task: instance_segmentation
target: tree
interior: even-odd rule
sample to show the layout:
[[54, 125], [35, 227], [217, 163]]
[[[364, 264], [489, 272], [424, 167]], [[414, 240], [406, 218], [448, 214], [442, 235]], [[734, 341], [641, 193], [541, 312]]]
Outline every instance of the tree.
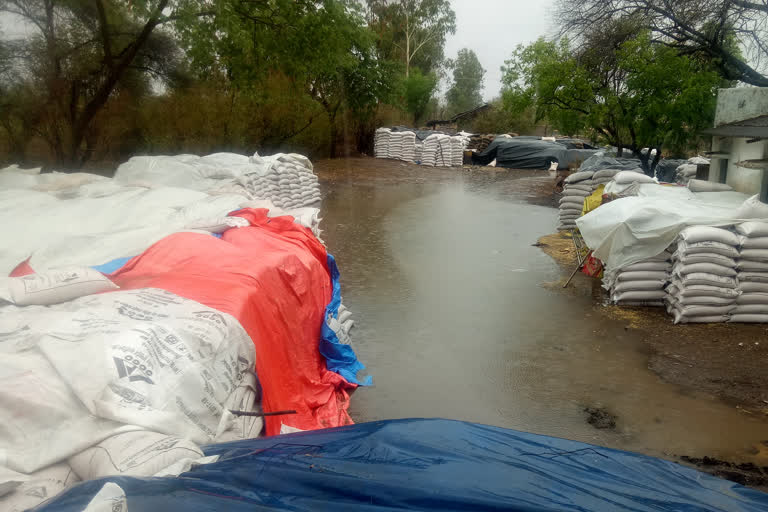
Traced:
[[416, 67], [411, 73], [409, 77], [404, 80], [404, 101], [406, 110], [412, 115], [414, 124], [422, 120], [430, 105], [430, 101], [438, 83], [438, 78], [434, 73], [424, 74]]
[[389, 67], [377, 60], [374, 35], [368, 30], [356, 2], [352, 0], [266, 0], [262, 3], [245, 0], [223, 0], [229, 8], [220, 10], [218, 17], [203, 24], [194, 24], [183, 39], [185, 49], [193, 57], [193, 69], [202, 76], [226, 76], [234, 93], [241, 87], [249, 87], [276, 72], [289, 77], [297, 91], [305, 93], [322, 108], [329, 122], [329, 143], [331, 156], [336, 156], [338, 136], [337, 118], [344, 109], [350, 114], [361, 119], [372, 115], [372, 108], [383, 98], [389, 95], [392, 84]]
[[378, 37], [379, 56], [385, 59], [403, 62], [406, 78], [410, 76], [411, 69], [414, 65], [419, 67], [425, 74], [437, 70], [442, 64], [444, 57], [443, 51], [446, 35], [455, 33], [455, 14], [450, 5], [449, 0], [367, 0], [369, 25]]
[[768, 86], [768, 76], [764, 71], [768, 55], [768, 1], [764, 0], [559, 0], [558, 15], [564, 34], [577, 35], [588, 31], [592, 27], [618, 20], [633, 20], [651, 31], [654, 40], [673, 48], [683, 55], [700, 56], [715, 64], [724, 78], [763, 87]]
[[[164, 80], [172, 79], [174, 70], [178, 63], [175, 47], [168, 34], [158, 31], [158, 27], [176, 19], [196, 4], [190, 0], [155, 0], [108, 2], [101, 0], [0, 0], [0, 13], [33, 29], [34, 35], [26, 39], [3, 44], [14, 44], [16, 79], [13, 89], [21, 96], [33, 96], [36, 100], [25, 102], [29, 109], [25, 112], [23, 124], [46, 141], [54, 155], [55, 163], [68, 169], [78, 169], [89, 159], [94, 149], [89, 142], [96, 136], [91, 129], [94, 121], [110, 100], [123, 91], [135, 93], [149, 90], [149, 79]], [[14, 122], [6, 117], [3, 124], [10, 126]]]
[[478, 58], [474, 51], [470, 49], [465, 48], [458, 51], [457, 59], [452, 63], [453, 71], [453, 84], [446, 94], [446, 98], [449, 106], [449, 111], [456, 113], [466, 111], [478, 106], [482, 103], [482, 93], [485, 71], [480, 63]]
[[[613, 45], [604, 45], [587, 50], [574, 51], [566, 39], [556, 42], [540, 40], [527, 47], [518, 47], [504, 69], [504, 104], [512, 112], [520, 112], [532, 106], [536, 109], [537, 119], [546, 118], [558, 129], [569, 134], [588, 133], [618, 147], [630, 149], [640, 160], [645, 171], [651, 175], [663, 148], [681, 152], [697, 136], [697, 132], [710, 125], [713, 119], [719, 75], [698, 60], [679, 55], [669, 47], [653, 42], [646, 32], [631, 36], [619, 29], [614, 34]], [[651, 160], [649, 148], [657, 149], [655, 160]]]

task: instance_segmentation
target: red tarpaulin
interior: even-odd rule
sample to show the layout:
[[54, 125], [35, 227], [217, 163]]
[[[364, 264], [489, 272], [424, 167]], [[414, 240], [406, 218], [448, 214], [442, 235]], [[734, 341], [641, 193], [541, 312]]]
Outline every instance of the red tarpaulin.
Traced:
[[246, 209], [233, 214], [248, 219], [253, 226], [227, 230], [220, 239], [205, 234], [179, 233], [163, 238], [109, 277], [123, 289], [160, 288], [234, 316], [248, 332], [256, 347], [256, 369], [263, 391], [263, 408], [265, 412], [296, 410], [298, 414], [265, 418], [267, 436], [280, 433], [281, 424], [305, 430], [339, 426], [353, 423], [347, 412], [349, 397], [347, 391], [356, 387], [337, 374], [327, 370], [325, 360], [318, 349], [325, 308], [331, 298], [332, 290], [325, 249], [309, 230], [295, 223], [292, 217], [267, 218], [267, 210]]

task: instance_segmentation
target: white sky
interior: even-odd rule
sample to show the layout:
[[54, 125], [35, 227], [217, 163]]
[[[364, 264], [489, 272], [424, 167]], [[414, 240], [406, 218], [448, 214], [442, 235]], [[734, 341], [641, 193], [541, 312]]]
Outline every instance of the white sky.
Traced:
[[451, 0], [452, 7], [456, 14], [456, 34], [448, 37], [445, 50], [446, 57], [455, 58], [459, 50], [466, 47], [474, 50], [486, 72], [485, 81], [484, 99], [489, 100], [499, 95], [501, 84], [501, 73], [500, 68], [509, 57], [519, 43], [526, 44], [536, 40], [541, 36], [551, 36], [553, 26], [551, 11], [554, 4], [554, 0]]

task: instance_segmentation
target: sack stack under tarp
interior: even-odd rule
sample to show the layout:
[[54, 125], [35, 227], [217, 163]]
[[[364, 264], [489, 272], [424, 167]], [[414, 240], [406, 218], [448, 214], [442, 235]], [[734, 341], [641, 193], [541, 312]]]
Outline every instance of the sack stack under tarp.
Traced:
[[467, 145], [467, 149], [473, 150], [478, 153], [483, 153], [498, 135], [492, 134], [477, 134], [469, 136], [469, 140]]
[[674, 323], [720, 323], [729, 321], [732, 311], [736, 308], [739, 295], [736, 260], [739, 256], [739, 237], [730, 230], [707, 226], [692, 226], [681, 230], [673, 258], [672, 280], [667, 288], [667, 310], [674, 318]]
[[663, 307], [666, 296], [665, 287], [671, 276], [672, 266], [671, 260], [672, 254], [667, 250], [658, 255], [630, 265], [618, 270], [606, 268], [603, 280], [603, 287], [608, 290], [610, 299], [613, 304], [625, 306], [646, 306]]
[[746, 323], [768, 323], [768, 222], [760, 222], [752, 221], [737, 225], [736, 230], [740, 235], [740, 249], [737, 267], [738, 290], [740, 294], [736, 300], [736, 306], [731, 313], [731, 322]]
[[576, 219], [581, 216], [583, 209], [584, 199], [592, 193], [593, 189], [593, 171], [581, 171], [568, 176], [565, 181], [565, 186], [561, 197], [559, 201], [559, 221], [558, 230], [567, 230], [576, 229]]

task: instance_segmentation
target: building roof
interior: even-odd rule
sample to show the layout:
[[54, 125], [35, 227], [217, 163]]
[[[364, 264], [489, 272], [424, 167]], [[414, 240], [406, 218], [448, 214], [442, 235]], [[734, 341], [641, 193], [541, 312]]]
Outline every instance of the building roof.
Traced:
[[704, 134], [729, 137], [768, 138], [768, 114], [754, 118], [725, 124], [703, 131]]

